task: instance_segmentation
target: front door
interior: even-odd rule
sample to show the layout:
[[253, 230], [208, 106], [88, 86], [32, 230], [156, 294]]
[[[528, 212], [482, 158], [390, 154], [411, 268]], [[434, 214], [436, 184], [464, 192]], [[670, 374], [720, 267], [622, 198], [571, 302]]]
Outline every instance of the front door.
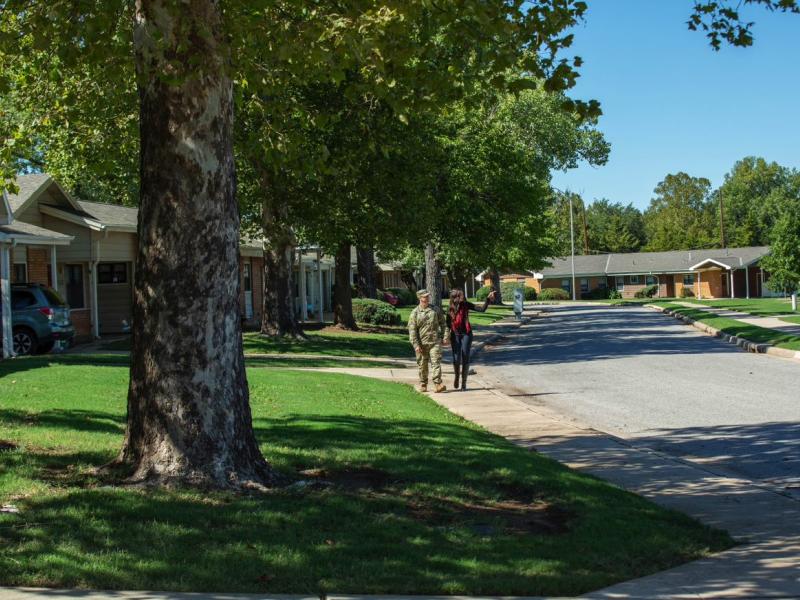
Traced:
[[253, 296], [252, 287], [251, 266], [248, 262], [243, 265], [243, 283], [245, 306], [245, 318], [249, 320], [253, 318]]

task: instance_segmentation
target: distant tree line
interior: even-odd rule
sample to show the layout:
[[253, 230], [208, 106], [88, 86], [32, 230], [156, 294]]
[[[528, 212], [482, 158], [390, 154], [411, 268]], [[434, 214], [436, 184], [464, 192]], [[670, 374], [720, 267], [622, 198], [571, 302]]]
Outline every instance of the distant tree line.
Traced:
[[[550, 207], [553, 244], [559, 254], [570, 254], [570, 220], [569, 205], [572, 200], [575, 253], [580, 254], [617, 252], [664, 251], [697, 248], [715, 248], [769, 245], [779, 243], [778, 236], [794, 230], [789, 224], [794, 216], [800, 214], [800, 171], [757, 157], [746, 157], [735, 164], [720, 187], [713, 189], [709, 180], [682, 172], [667, 175], [656, 187], [648, 208], [642, 212], [631, 204], [627, 205], [604, 198], [588, 204], [576, 193], [557, 192]], [[784, 244], [800, 246], [800, 240], [785, 240]]]

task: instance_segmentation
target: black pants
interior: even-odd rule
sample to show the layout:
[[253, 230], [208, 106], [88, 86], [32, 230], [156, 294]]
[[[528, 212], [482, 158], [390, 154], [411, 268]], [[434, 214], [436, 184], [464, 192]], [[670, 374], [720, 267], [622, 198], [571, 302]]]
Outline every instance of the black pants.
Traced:
[[467, 367], [469, 363], [471, 347], [473, 336], [472, 332], [467, 333], [452, 333], [450, 338], [453, 361], [454, 365], [463, 365]]

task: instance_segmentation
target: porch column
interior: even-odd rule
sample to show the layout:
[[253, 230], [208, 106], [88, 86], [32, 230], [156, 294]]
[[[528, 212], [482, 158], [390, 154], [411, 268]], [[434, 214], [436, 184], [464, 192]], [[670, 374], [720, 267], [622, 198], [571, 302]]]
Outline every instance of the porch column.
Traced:
[[2, 307], [2, 324], [2, 357], [6, 359], [14, 356], [13, 350], [12, 319], [10, 285], [10, 246], [4, 243], [0, 245], [0, 304]]
[[745, 268], [746, 292], [746, 298], [750, 300], [750, 293], [749, 274], [749, 266]]
[[764, 275], [763, 268], [759, 267], [760, 285], [760, 297], [764, 297]]
[[697, 299], [702, 299], [702, 288], [701, 271], [697, 272], [698, 277], [697, 279], [698, 287]]
[[732, 300], [735, 296], [734, 291], [734, 269], [730, 269], [730, 297]]
[[322, 265], [321, 261], [322, 255], [321, 250], [318, 246], [317, 251], [317, 263], [318, 285], [318, 319], [319, 323], [324, 323], [324, 306], [325, 302], [323, 292], [323, 282]]
[[57, 265], [56, 252], [56, 246], [52, 244], [50, 255], [51, 281], [51, 285], [54, 290], [58, 291]]
[[98, 264], [100, 256], [99, 240], [95, 240], [95, 246], [94, 259], [90, 264], [91, 290], [91, 297], [92, 307], [91, 311], [92, 319], [92, 330], [93, 336], [96, 340], [100, 337], [99, 330], [99, 318], [98, 295]]
[[308, 318], [307, 303], [307, 295], [306, 284], [305, 267], [302, 258], [302, 252], [300, 258], [299, 272], [300, 284], [301, 317], [301, 322], [305, 322]]

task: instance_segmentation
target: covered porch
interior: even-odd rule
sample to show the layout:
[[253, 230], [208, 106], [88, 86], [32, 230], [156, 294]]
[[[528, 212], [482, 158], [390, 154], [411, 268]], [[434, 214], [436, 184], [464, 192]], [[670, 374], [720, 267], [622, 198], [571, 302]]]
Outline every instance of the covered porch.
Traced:
[[[29, 282], [46, 284], [52, 287], [57, 287], [58, 280], [57, 261], [57, 247], [69, 245], [74, 237], [15, 220], [7, 197], [4, 191], [0, 205], [0, 324], [2, 347], [2, 358], [14, 357], [13, 340], [12, 294], [10, 290], [13, 282]], [[30, 260], [35, 256], [37, 260]]]
[[765, 285], [765, 273], [757, 264], [745, 264], [734, 259], [718, 258], [708, 258], [692, 266], [691, 270], [696, 277], [695, 285], [697, 299], [722, 298], [742, 298], [761, 297], [770, 294]]

